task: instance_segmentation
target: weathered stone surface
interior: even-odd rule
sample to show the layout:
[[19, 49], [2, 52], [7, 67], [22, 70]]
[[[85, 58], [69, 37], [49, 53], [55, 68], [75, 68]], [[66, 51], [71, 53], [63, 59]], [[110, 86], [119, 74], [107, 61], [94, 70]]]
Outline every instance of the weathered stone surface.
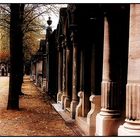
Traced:
[[136, 136], [140, 135], [140, 95], [140, 68], [139, 70], [140, 66], [140, 30], [140, 4], [131, 4], [130, 9], [130, 25], [129, 44], [129, 52], [128, 69], [128, 73], [126, 91], [126, 116], [125, 123], [121, 126], [119, 127], [118, 131], [118, 135], [121, 136]]
[[129, 44], [129, 54], [128, 71], [128, 82], [135, 82], [135, 81], [139, 83], [140, 83], [140, 79], [138, 75], [140, 75], [140, 69], [139, 71], [140, 63], [140, 46], [139, 48], [140, 44], [140, 5], [138, 4], [131, 4], [130, 13], [130, 27]]

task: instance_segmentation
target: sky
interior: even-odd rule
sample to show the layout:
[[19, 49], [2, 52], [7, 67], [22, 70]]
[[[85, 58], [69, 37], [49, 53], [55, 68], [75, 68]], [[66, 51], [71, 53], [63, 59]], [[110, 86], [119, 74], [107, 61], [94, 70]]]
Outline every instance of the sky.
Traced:
[[78, 1], [74, 0], [21, 0], [23, 1], [19, 0], [0, 0], [0, 3], [62, 3], [60, 4], [65, 3], [140, 3], [140, 0], [76, 0]]
[[[57, 26], [59, 18], [59, 12], [57, 16], [53, 13], [51, 13], [50, 16], [52, 21], [52, 25], [51, 25], [53, 30], [57, 28]], [[67, 7], [67, 4], [63, 4], [63, 5], [60, 6], [62, 7]], [[48, 15], [46, 16], [47, 18], [48, 20]]]
[[[47, 23], [48, 17], [51, 17], [52, 23], [51, 25], [52, 29], [53, 30], [57, 28], [57, 26], [59, 18], [59, 11], [56, 15], [56, 12], [55, 14], [52, 12], [48, 14], [46, 12], [45, 16], [44, 14], [42, 20], [44, 25], [47, 27], [48, 26]], [[58, 6], [58, 4], [56, 5], [60, 8], [63, 7], [67, 7], [67, 4], [59, 4]], [[44, 29], [43, 33], [44, 33], [47, 31]]]

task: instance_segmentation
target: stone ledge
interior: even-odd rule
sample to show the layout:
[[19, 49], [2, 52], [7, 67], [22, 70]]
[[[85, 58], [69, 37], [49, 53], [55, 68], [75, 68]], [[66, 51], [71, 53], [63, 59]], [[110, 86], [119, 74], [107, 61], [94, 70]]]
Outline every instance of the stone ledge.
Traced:
[[52, 100], [51, 104], [54, 108], [64, 120], [67, 126], [71, 128], [77, 135], [78, 136], [86, 136], [82, 130], [76, 125], [75, 120], [71, 118], [69, 113], [64, 111], [61, 107], [61, 105], [53, 102]]

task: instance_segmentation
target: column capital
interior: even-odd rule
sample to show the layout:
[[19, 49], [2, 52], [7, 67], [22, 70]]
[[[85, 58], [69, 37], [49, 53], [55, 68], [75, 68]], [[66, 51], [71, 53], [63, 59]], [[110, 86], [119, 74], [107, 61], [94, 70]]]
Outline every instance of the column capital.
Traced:
[[59, 45], [58, 44], [57, 49], [60, 53], [62, 51], [62, 47]]
[[62, 48], [65, 49], [66, 47], [66, 43], [64, 39], [62, 42]]
[[46, 58], [47, 56], [46, 52], [44, 55], [43, 53], [43, 58]]
[[78, 41], [77, 33], [79, 32], [77, 30], [73, 30], [71, 33], [70, 38], [71, 36], [71, 40], [74, 44], [75, 43]]
[[78, 27], [78, 25], [76, 24], [70, 24], [69, 29], [72, 31], [76, 31]]
[[69, 4], [67, 8], [71, 13], [74, 13], [76, 10], [76, 5], [74, 4]]
[[59, 41], [62, 42], [64, 40], [65, 36], [66, 35], [62, 34], [59, 36]]
[[58, 51], [62, 51], [64, 45], [64, 41], [65, 37], [62, 33], [59, 37], [59, 38], [57, 42], [58, 46], [57, 44], [57, 49]]

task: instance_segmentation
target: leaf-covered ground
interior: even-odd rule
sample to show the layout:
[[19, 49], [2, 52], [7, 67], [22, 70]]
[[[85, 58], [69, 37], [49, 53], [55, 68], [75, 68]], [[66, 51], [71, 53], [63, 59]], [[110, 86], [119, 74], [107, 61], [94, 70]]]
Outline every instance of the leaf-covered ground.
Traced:
[[7, 105], [8, 91], [8, 87], [9, 77], [0, 77], [0, 136], [77, 136], [77, 135], [65, 122], [61, 117], [54, 109], [51, 105], [47, 98], [41, 93], [39, 91], [34, 85], [30, 82], [29, 77], [25, 77], [24, 80], [23, 87], [22, 85], [22, 90], [25, 94], [26, 95], [20, 97], [20, 110], [18, 111], [6, 110]]

